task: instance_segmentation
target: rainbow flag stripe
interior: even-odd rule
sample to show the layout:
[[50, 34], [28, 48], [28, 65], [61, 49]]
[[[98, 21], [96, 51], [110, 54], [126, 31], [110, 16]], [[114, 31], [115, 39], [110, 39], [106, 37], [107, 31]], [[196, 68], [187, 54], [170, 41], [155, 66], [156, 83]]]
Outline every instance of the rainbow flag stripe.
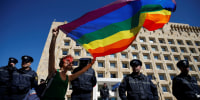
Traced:
[[160, 0], [136, 0], [132, 1], [118, 1], [111, 4], [90, 12], [79, 18], [67, 24], [59, 26], [60, 29], [70, 37], [80, 44], [94, 57], [104, 56], [122, 51], [128, 47], [135, 39], [142, 26], [151, 31], [160, 28], [169, 21], [171, 14], [171, 10], [172, 12], [175, 8], [175, 3], [174, 3], [170, 0], [163, 0], [163, 2], [160, 2]]

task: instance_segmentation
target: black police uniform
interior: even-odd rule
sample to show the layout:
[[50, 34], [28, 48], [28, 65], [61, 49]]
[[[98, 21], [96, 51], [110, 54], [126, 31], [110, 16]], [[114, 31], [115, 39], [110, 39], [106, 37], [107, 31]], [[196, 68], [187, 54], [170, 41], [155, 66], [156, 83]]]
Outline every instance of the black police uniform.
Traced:
[[11, 88], [13, 76], [13, 72], [17, 71], [17, 68], [15, 66], [11, 66], [10, 63], [14, 63], [16, 64], [18, 62], [17, 59], [11, 57], [10, 59], [9, 57], [9, 61], [7, 66], [4, 66], [0, 68], [0, 100], [8, 100], [10, 96], [12, 93]]
[[[91, 68], [88, 69], [88, 70], [77, 78], [75, 80], [71, 81], [73, 91], [71, 97], [72, 95], [71, 99], [74, 100], [91, 100], [91, 93], [93, 89], [94, 85], [95, 86], [97, 82], [95, 75], [95, 71]], [[75, 68], [73, 72], [71, 73], [75, 73], [77, 72], [87, 65], [88, 64], [84, 65], [81, 65], [81, 62], [84, 61], [88, 61], [88, 63], [92, 60], [87, 58], [82, 58], [80, 59], [80, 63], [79, 67]]]
[[[13, 93], [11, 97], [12, 97], [12, 100], [22, 100], [27, 94], [31, 88], [36, 88], [38, 85], [38, 80], [37, 73], [30, 68], [28, 69], [30, 70], [26, 70], [22, 68], [21, 68], [16, 72], [15, 72], [13, 77], [13, 81], [12, 84], [13, 82], [12, 89]], [[23, 61], [28, 62], [33, 62], [33, 61], [32, 57], [28, 56], [23, 56], [22, 59], [22, 63]]]
[[100, 94], [101, 98], [106, 100], [107, 99], [109, 98], [109, 89], [106, 85], [106, 87], [103, 86], [100, 90]]
[[[192, 77], [187, 73], [181, 72], [178, 76], [174, 77], [172, 87], [173, 92], [172, 92], [175, 97], [179, 100], [200, 100], [200, 88], [198, 87], [197, 80], [193, 77]], [[177, 63], [177, 67], [180, 67], [178, 68], [182, 67], [184, 68], [185, 66], [185, 68], [189, 67], [189, 62], [186, 60], [181, 60]]]
[[200, 97], [198, 98], [197, 99], [198, 95], [200, 96], [200, 88], [198, 87], [197, 80], [193, 77], [192, 77], [189, 75], [181, 74], [177, 76], [173, 79], [172, 91], [173, 89], [173, 94], [177, 99], [178, 100], [200, 100]]
[[[138, 75], [134, 75], [133, 73], [131, 74], [130, 74], [125, 77], [124, 78], [119, 87], [119, 95], [122, 100], [158, 100], [158, 95], [156, 86], [153, 84], [149, 78], [142, 74]], [[127, 92], [127, 97], [125, 94], [126, 90]]]

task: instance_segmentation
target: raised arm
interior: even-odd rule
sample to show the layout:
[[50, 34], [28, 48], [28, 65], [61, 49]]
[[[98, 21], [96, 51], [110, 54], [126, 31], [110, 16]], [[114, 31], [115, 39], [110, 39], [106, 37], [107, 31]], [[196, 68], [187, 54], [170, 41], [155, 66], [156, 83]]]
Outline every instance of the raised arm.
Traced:
[[69, 81], [71, 81], [75, 79], [82, 74], [88, 70], [94, 63], [96, 59], [95, 57], [90, 64], [89, 64], [79, 71], [71, 75], [69, 75]]
[[55, 64], [55, 49], [56, 41], [59, 31], [59, 29], [58, 28], [54, 28], [52, 31], [52, 37], [49, 49], [49, 56], [48, 71], [48, 78], [51, 78], [55, 72], [56, 71]]

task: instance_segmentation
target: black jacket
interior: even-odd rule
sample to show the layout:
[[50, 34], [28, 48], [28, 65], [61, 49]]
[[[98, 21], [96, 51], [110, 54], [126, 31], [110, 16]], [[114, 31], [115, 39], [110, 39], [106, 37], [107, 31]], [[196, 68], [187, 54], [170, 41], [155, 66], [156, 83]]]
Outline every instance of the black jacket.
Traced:
[[[158, 95], [156, 86], [154, 85], [148, 77], [142, 74], [138, 75], [134, 75], [133, 73], [129, 75], [125, 76], [121, 83], [119, 87], [119, 95], [122, 100], [158, 100]], [[127, 97], [125, 94], [126, 90], [127, 92]]]
[[108, 87], [102, 87], [100, 90], [100, 96], [103, 98], [108, 98], [109, 96], [109, 91]]
[[200, 95], [200, 88], [198, 87], [197, 80], [189, 75], [179, 74], [181, 75], [176, 76], [173, 80], [172, 88], [173, 92], [173, 95], [179, 100], [196, 100], [200, 100], [200, 98], [198, 99], [197, 98], [196, 94]]
[[[95, 74], [95, 71], [91, 68], [88, 69], [88, 70], [77, 78], [75, 80], [71, 81], [73, 92], [73, 93], [77, 92], [76, 93], [82, 92], [83, 93], [91, 93], [91, 90], [92, 92], [94, 86], [95, 86], [97, 82]], [[75, 69], [74, 70], [72, 73], [75, 73], [82, 69], [83, 68], [79, 67]]]

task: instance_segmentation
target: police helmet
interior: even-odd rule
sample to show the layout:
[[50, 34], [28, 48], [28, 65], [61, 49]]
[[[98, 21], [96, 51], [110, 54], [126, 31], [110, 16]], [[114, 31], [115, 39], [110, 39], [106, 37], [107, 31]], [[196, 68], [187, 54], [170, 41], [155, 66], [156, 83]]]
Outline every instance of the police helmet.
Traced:
[[80, 63], [79, 66], [83, 66], [81, 67], [85, 66], [91, 62], [91, 58], [81, 58], [79, 59]]
[[177, 64], [178, 69], [179, 68], [184, 67], [185, 68], [189, 67], [189, 63], [188, 60], [180, 60]]
[[18, 63], [18, 60], [12, 57], [9, 58], [9, 63], [16, 63], [14, 64]]
[[83, 61], [87, 61], [89, 64], [91, 62], [91, 58], [80, 58], [79, 61], [82, 62]]
[[142, 62], [141, 61], [137, 59], [133, 59], [132, 61], [131, 59], [130, 65], [133, 67], [142, 66]]
[[33, 62], [33, 58], [30, 56], [24, 55], [26, 56], [22, 56], [22, 58], [21, 56], [22, 62], [28, 63], [29, 62]]

